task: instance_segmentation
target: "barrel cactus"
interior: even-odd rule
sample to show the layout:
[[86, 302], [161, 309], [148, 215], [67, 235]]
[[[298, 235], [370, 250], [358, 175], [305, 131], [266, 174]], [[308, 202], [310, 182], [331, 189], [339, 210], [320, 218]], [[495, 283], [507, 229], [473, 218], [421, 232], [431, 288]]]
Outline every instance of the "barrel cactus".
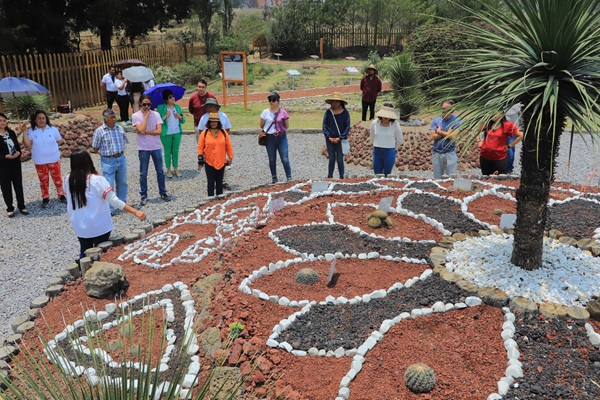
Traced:
[[405, 373], [405, 382], [408, 389], [415, 393], [426, 393], [431, 391], [435, 384], [435, 374], [432, 368], [423, 363], [416, 363], [408, 367]]
[[381, 210], [377, 210], [367, 215], [368, 224], [370, 228], [374, 229], [382, 227], [392, 227], [392, 221], [387, 212]]
[[373, 217], [368, 220], [368, 224], [371, 228], [375, 229], [380, 227], [382, 223], [380, 218], [375, 217]]
[[317, 272], [310, 268], [304, 268], [297, 272], [297, 273], [295, 277], [295, 281], [300, 284], [307, 285], [311, 285], [319, 281], [319, 276]]

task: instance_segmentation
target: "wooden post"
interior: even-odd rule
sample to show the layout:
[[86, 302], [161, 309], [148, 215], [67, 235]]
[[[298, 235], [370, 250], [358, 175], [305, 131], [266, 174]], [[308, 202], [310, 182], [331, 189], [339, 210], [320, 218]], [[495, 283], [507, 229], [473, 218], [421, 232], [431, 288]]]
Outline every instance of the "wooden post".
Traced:
[[321, 63], [323, 63], [324, 57], [324, 39], [322, 36], [320, 39], [320, 49], [321, 59]]

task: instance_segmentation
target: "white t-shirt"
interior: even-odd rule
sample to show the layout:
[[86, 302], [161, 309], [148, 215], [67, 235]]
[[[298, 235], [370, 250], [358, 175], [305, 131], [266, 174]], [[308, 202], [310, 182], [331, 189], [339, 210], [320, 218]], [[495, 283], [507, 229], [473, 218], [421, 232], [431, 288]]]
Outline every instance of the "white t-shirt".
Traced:
[[[219, 117], [220, 120], [222, 125], [222, 129], [231, 129], [231, 125], [230, 121], [228, 117], [224, 112], [218, 111]], [[207, 126], [209, 115], [209, 113], [205, 113], [201, 118], [198, 125], [198, 131], [202, 131], [208, 128]]]
[[34, 164], [38, 165], [49, 164], [59, 161], [61, 156], [58, 144], [58, 141], [62, 140], [59, 130], [55, 127], [51, 126], [46, 126], [43, 130], [37, 127], [33, 130], [29, 129], [27, 134], [32, 143], [31, 153]]
[[127, 85], [125, 85], [124, 84], [123, 89], [118, 89], [123, 83], [124, 81], [116, 78], [115, 81], [115, 85], [117, 89], [117, 94], [120, 96], [127, 96], [128, 94], [126, 90]]
[[[116, 86], [111, 77], [110, 73], [108, 73], [103, 76], [102, 81], [105, 85], [106, 87], [106, 91], [111, 92], [117, 92], [118, 90], [117, 86]], [[115, 81], [117, 81], [116, 76], [115, 77]]]
[[179, 123], [179, 119], [175, 118], [174, 114], [177, 110], [175, 108], [171, 109], [167, 108], [167, 112], [169, 113], [169, 117], [168, 117], [166, 122], [167, 124], [167, 135], [177, 134], [181, 132]]
[[402, 131], [398, 121], [395, 121], [387, 127], [381, 126], [379, 119], [372, 121], [370, 129], [370, 137], [373, 142], [373, 147], [386, 148], [396, 148], [404, 143]]
[[[108, 194], [113, 190], [106, 179], [100, 175], [89, 175], [86, 190], [86, 198], [87, 202], [85, 207], [74, 209], [71, 199], [71, 195], [69, 185], [69, 178], [70, 174], [66, 174], [63, 184], [66, 193], [67, 203], [67, 212], [70, 219], [71, 225], [77, 237], [84, 238], [93, 238], [105, 234], [113, 229], [113, 224], [109, 207], [109, 203], [106, 199]], [[120, 204], [113, 202], [113, 206], [118, 209], [123, 209], [125, 203], [119, 200]]]

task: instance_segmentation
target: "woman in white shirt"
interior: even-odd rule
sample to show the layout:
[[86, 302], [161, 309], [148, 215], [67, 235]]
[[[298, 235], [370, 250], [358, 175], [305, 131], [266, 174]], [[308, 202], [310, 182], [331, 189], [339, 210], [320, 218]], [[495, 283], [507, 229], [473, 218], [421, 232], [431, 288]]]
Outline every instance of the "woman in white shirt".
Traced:
[[94, 247], [109, 239], [113, 226], [109, 204], [116, 209], [120, 209], [135, 215], [141, 222], [147, 217], [143, 211], [135, 209], [119, 200], [105, 178], [97, 173], [90, 155], [87, 151], [76, 151], [70, 156], [71, 173], [66, 175], [64, 183], [67, 193], [67, 211], [72, 227], [80, 242], [80, 258], [85, 256], [85, 250]]
[[127, 86], [129, 82], [126, 78], [123, 77], [123, 74], [120, 70], [116, 75], [115, 84], [118, 88], [116, 101], [119, 107], [121, 123], [123, 125], [131, 125], [131, 122], [129, 120], [129, 109], [130, 99], [129, 94], [127, 91]]
[[375, 174], [383, 174], [387, 177], [392, 172], [396, 159], [397, 147], [403, 144], [404, 141], [401, 128], [398, 122], [398, 117], [393, 108], [386, 105], [384, 105], [380, 111], [376, 115], [377, 119], [372, 122], [370, 129], [370, 137], [373, 142], [373, 166]]
[[[37, 110], [31, 115], [30, 122], [30, 129], [23, 136], [23, 142], [27, 147], [31, 148], [31, 155], [39, 178], [42, 195], [42, 208], [46, 208], [49, 203], [49, 176], [51, 176], [55, 186], [59, 199], [62, 203], [66, 203], [65, 193], [62, 183], [62, 177], [60, 160], [61, 156], [59, 145], [63, 143], [62, 138], [58, 129], [52, 126], [45, 111], [41, 110]], [[21, 131], [26, 131], [23, 127]]]

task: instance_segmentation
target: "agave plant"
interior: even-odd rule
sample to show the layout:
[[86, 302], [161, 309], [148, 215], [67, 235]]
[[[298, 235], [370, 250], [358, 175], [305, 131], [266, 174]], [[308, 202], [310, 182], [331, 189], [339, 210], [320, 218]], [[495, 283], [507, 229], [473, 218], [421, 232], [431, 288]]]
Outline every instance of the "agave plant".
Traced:
[[395, 56], [390, 60], [385, 63], [384, 70], [394, 92], [395, 105], [400, 111], [400, 119], [407, 120], [419, 111], [420, 107], [424, 104], [425, 100], [420, 88], [420, 74], [418, 69], [413, 61], [410, 53], [402, 53]]
[[17, 118], [17, 112], [20, 119], [26, 120], [37, 110], [48, 110], [51, 104], [50, 97], [46, 95], [36, 95], [34, 96], [8, 97], [3, 100], [3, 108], [9, 112], [12, 118]]
[[[461, 58], [450, 63], [448, 71], [432, 83], [437, 87], [436, 98], [456, 98], [463, 122], [463, 132], [477, 132], [479, 127], [494, 115], [518, 103], [523, 104], [522, 129], [525, 134], [521, 156], [521, 184], [517, 191], [517, 219], [514, 232], [514, 246], [511, 262], [529, 271], [542, 267], [543, 236], [547, 217], [547, 204], [550, 186], [553, 180], [559, 141], [568, 120], [573, 124], [572, 134], [585, 131], [597, 136], [600, 89], [600, 0], [503, 0], [503, 7], [497, 8], [488, 7], [482, 11], [470, 11], [473, 18], [468, 21], [458, 21], [462, 33], [469, 43], [469, 48], [460, 52]], [[477, 21], [493, 26], [497, 29], [492, 31], [481, 28]], [[461, 140], [473, 141], [475, 136], [464, 133]]]
[[[53, 340], [42, 340], [43, 335], [38, 330], [38, 335], [43, 351], [31, 343], [25, 343], [20, 346], [21, 355], [12, 360], [11, 380], [1, 376], [0, 398], [8, 398], [22, 400], [67, 400], [184, 399], [195, 400], [211, 398], [226, 399], [235, 399], [239, 397], [243, 378], [237, 369], [219, 366], [219, 360], [213, 365], [207, 376], [201, 374], [200, 363], [197, 368], [191, 366], [189, 349], [192, 344], [193, 330], [186, 330], [183, 337], [170, 339], [167, 319], [163, 313], [161, 324], [159, 320], [161, 314], [149, 312], [142, 313], [129, 311], [116, 316], [117, 323], [112, 334], [108, 334], [104, 321], [88, 319], [72, 324], [59, 335], [52, 334]], [[153, 355], [153, 348], [165, 349], [170, 346], [174, 351]], [[141, 307], [146, 310], [154, 308], [147, 303]], [[161, 369], [165, 364], [165, 356], [169, 365], [168, 369]], [[134, 318], [138, 318], [137, 325], [133, 323]], [[63, 339], [57, 339], [61, 335], [65, 335]], [[165, 329], [156, 329], [162, 325]]]

